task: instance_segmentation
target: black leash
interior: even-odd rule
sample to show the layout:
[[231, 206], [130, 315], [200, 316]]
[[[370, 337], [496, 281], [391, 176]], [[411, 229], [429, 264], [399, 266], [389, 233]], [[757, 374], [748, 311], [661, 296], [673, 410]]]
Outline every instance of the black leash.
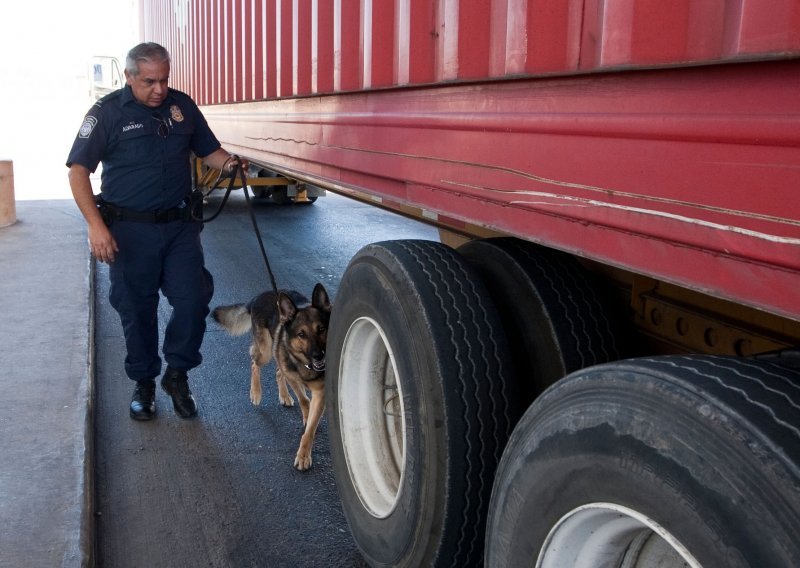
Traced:
[[234, 187], [237, 176], [241, 178], [242, 182], [242, 187], [251, 221], [257, 237], [263, 260], [264, 260], [269, 278], [277, 301], [279, 294], [275, 278], [271, 268], [260, 231], [258, 227], [250, 198], [245, 177], [239, 156], [235, 155], [231, 155], [224, 163], [217, 178], [211, 188], [211, 190], [217, 188], [219, 183], [222, 179], [226, 167], [231, 160], [237, 160], [230, 174], [229, 183], [225, 194], [217, 210], [210, 217], [201, 219], [202, 223], [210, 222], [218, 217], [225, 205]]

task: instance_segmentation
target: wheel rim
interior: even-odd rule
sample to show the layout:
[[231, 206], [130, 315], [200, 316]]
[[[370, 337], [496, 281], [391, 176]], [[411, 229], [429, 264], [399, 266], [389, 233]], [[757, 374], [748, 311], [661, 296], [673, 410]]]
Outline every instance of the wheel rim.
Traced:
[[681, 567], [701, 568], [699, 564], [684, 546], [672, 535], [658, 524], [644, 515], [622, 506], [606, 503], [595, 503], [577, 508], [566, 515], [554, 526], [540, 551], [537, 568], [553, 568], [563, 566], [617, 566], [623, 568], [658, 566], [664, 568], [677, 568]]
[[366, 510], [377, 518], [386, 518], [394, 509], [399, 498], [405, 466], [405, 421], [402, 391], [391, 346], [379, 324], [371, 318], [360, 318], [353, 322], [344, 339], [339, 374], [339, 414], [342, 442], [351, 482]]

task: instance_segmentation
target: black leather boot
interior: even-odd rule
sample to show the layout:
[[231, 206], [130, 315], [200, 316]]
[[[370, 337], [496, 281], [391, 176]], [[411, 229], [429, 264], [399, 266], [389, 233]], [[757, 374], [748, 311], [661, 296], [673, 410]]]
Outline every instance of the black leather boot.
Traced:
[[174, 408], [177, 414], [183, 418], [191, 418], [197, 414], [197, 406], [188, 385], [188, 378], [186, 372], [172, 369], [168, 366], [161, 381], [161, 388], [171, 396]]
[[130, 417], [136, 420], [151, 420], [155, 414], [155, 382], [151, 379], [137, 382], [130, 405]]

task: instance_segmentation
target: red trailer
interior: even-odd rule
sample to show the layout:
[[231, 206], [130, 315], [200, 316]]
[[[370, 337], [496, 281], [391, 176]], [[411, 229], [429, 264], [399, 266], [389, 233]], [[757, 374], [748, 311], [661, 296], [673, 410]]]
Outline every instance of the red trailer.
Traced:
[[800, 0], [142, 0], [142, 38], [164, 44], [172, 52], [172, 85], [193, 95], [226, 148], [251, 159], [253, 168], [344, 194], [440, 226], [444, 243], [397, 241], [371, 244], [353, 258], [338, 288], [330, 331], [327, 409], [337, 484], [354, 537], [365, 558], [375, 566], [520, 566], [800, 566], [800, 227]]

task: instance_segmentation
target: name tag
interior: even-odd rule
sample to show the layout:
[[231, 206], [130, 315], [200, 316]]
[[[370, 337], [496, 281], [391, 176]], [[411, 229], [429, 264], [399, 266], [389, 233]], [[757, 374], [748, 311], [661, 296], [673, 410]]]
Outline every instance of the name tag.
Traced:
[[142, 129], [144, 129], [144, 124], [142, 123], [128, 123], [130, 124], [123, 125], [122, 128], [122, 133], [127, 133], [133, 130]]

